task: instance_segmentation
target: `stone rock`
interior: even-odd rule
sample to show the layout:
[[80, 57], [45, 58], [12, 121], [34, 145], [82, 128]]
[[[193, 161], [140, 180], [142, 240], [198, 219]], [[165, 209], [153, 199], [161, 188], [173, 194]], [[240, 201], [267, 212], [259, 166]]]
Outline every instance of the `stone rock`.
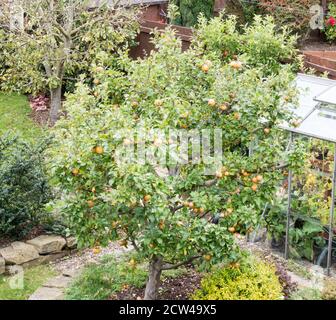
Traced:
[[72, 249], [76, 248], [77, 246], [77, 242], [76, 238], [71, 236], [72, 237], [68, 237], [67, 236], [66, 241], [67, 248]]
[[4, 259], [6, 263], [7, 264], [11, 265], [16, 264], [20, 265], [22, 264], [39, 258], [39, 254], [37, 250], [36, 250], [34, 246], [21, 242], [13, 242], [10, 246], [0, 249], [0, 254]]
[[32, 245], [35, 247], [39, 254], [47, 254], [56, 252], [60, 252], [66, 244], [66, 240], [60, 236], [48, 235], [42, 235], [38, 237], [31, 240], [27, 241], [27, 243]]
[[68, 286], [72, 280], [70, 277], [62, 276], [62, 275], [53, 278], [49, 280], [48, 281], [48, 282], [43, 285], [44, 287], [55, 288], [64, 288], [68, 287]]
[[0, 274], [6, 273], [5, 272], [5, 259], [0, 256]]
[[42, 287], [38, 289], [29, 297], [28, 301], [29, 300], [63, 300], [64, 298], [64, 294], [63, 289], [57, 288]]

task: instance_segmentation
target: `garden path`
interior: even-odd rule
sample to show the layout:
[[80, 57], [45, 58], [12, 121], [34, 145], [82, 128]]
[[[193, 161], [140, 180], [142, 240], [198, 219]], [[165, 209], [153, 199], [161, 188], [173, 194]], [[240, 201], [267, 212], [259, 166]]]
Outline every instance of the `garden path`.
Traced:
[[94, 253], [91, 248], [80, 251], [72, 256], [68, 256], [52, 263], [51, 266], [57, 271], [58, 275], [55, 277], [50, 279], [41, 287], [36, 290], [29, 298], [29, 300], [64, 300], [65, 296], [65, 292], [67, 288], [72, 282], [75, 279], [80, 275], [84, 267], [88, 264], [95, 263], [99, 263], [103, 255], [112, 254], [117, 258], [128, 252], [131, 249], [122, 247], [116, 242], [111, 242], [108, 247], [104, 248], [103, 247], [99, 253]]

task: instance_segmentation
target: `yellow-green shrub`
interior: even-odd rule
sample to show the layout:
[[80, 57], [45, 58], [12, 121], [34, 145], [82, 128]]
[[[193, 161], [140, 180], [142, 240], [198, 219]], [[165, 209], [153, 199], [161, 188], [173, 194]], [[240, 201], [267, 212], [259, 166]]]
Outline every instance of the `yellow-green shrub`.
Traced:
[[325, 281], [324, 286], [322, 293], [322, 299], [325, 300], [336, 300], [336, 280], [334, 280], [330, 279], [330, 280]]
[[201, 284], [201, 288], [191, 297], [196, 300], [275, 300], [282, 299], [282, 288], [279, 282], [278, 278], [275, 274], [275, 267], [260, 261], [254, 260], [246, 262], [237, 268], [237, 266], [218, 269], [204, 278]]

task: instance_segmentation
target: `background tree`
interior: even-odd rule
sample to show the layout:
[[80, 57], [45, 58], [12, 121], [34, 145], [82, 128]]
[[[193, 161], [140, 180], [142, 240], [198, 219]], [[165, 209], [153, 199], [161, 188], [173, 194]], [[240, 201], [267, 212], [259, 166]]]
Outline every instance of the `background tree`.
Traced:
[[177, 24], [189, 27], [196, 26], [199, 15], [202, 14], [208, 19], [213, 18], [214, 8], [214, 0], [173, 0], [172, 3], [178, 6], [179, 10], [179, 14], [173, 22]]
[[2, 3], [1, 7], [2, 13], [1, 17], [0, 48], [4, 62], [1, 66], [0, 76], [2, 90], [16, 90], [25, 93], [34, 93], [49, 90], [51, 101], [50, 119], [52, 124], [56, 122], [61, 105], [62, 87], [67, 83], [77, 81], [80, 73], [87, 73], [94, 65], [97, 57], [107, 55], [113, 64], [113, 56], [117, 56], [121, 52], [125, 53], [130, 41], [137, 31], [136, 12], [132, 9], [126, 9], [116, 1], [108, 5], [99, 2], [97, 7], [89, 7], [92, 1], [74, 0], [23, 0]]
[[[73, 231], [77, 234], [80, 245], [105, 246], [110, 240], [121, 239], [121, 245], [132, 244], [139, 254], [139, 258], [149, 262], [149, 275], [145, 295], [145, 299], [156, 299], [162, 272], [196, 261], [208, 266], [221, 262], [233, 262], [240, 258], [234, 235], [250, 231], [257, 222], [259, 213], [273, 195], [283, 177], [284, 160], [299, 158], [285, 152], [284, 137], [276, 126], [284, 120], [290, 120], [291, 115], [286, 107], [289, 101], [296, 102], [296, 91], [291, 84], [295, 77], [290, 65], [282, 65], [283, 52], [276, 54], [277, 67], [271, 74], [253, 63], [249, 65], [248, 52], [227, 60], [206, 50], [200, 38], [189, 51], [182, 52], [180, 40], [176, 38], [170, 29], [165, 34], [155, 36], [155, 50], [144, 60], [122, 62], [129, 67], [127, 77], [112, 77], [114, 70], [108, 69], [95, 75], [99, 82], [93, 89], [80, 82], [74, 95], [69, 96], [66, 104], [67, 118], [59, 121], [54, 131], [55, 143], [49, 152], [51, 171], [64, 191], [65, 204], [62, 209]], [[179, 150], [174, 151], [175, 142], [165, 133], [176, 130], [193, 130], [197, 132], [215, 128], [222, 128], [222, 144], [221, 163], [192, 163], [190, 147], [186, 163], [175, 163]], [[131, 148], [138, 149], [144, 146], [150, 154], [162, 155], [166, 160], [165, 165], [148, 162], [143, 163], [132, 161], [127, 151]], [[147, 140], [133, 132], [139, 127], [147, 133]], [[269, 34], [267, 30], [255, 40], [262, 43]], [[222, 20], [216, 20], [218, 28], [224, 32]], [[127, 157], [117, 162], [117, 151]], [[205, 23], [199, 32], [203, 34], [208, 30]], [[206, 175], [205, 169], [213, 170], [213, 176]], [[167, 154], [167, 144], [173, 147], [172, 152]], [[131, 266], [136, 267], [137, 261], [131, 259]], [[154, 128], [166, 134], [160, 137]], [[246, 37], [235, 32], [233, 37]], [[249, 154], [252, 145], [253, 153]]]

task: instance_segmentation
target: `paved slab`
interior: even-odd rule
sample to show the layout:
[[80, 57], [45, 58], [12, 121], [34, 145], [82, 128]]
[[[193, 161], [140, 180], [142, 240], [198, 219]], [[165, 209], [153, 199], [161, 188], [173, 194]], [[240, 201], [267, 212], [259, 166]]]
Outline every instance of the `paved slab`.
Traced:
[[72, 278], [71, 277], [67, 277], [62, 275], [51, 279], [44, 284], [43, 286], [46, 287], [64, 289], [68, 287], [72, 280]]
[[63, 300], [64, 298], [64, 294], [63, 289], [56, 288], [42, 287], [36, 290], [34, 294], [31, 295], [28, 300]]

